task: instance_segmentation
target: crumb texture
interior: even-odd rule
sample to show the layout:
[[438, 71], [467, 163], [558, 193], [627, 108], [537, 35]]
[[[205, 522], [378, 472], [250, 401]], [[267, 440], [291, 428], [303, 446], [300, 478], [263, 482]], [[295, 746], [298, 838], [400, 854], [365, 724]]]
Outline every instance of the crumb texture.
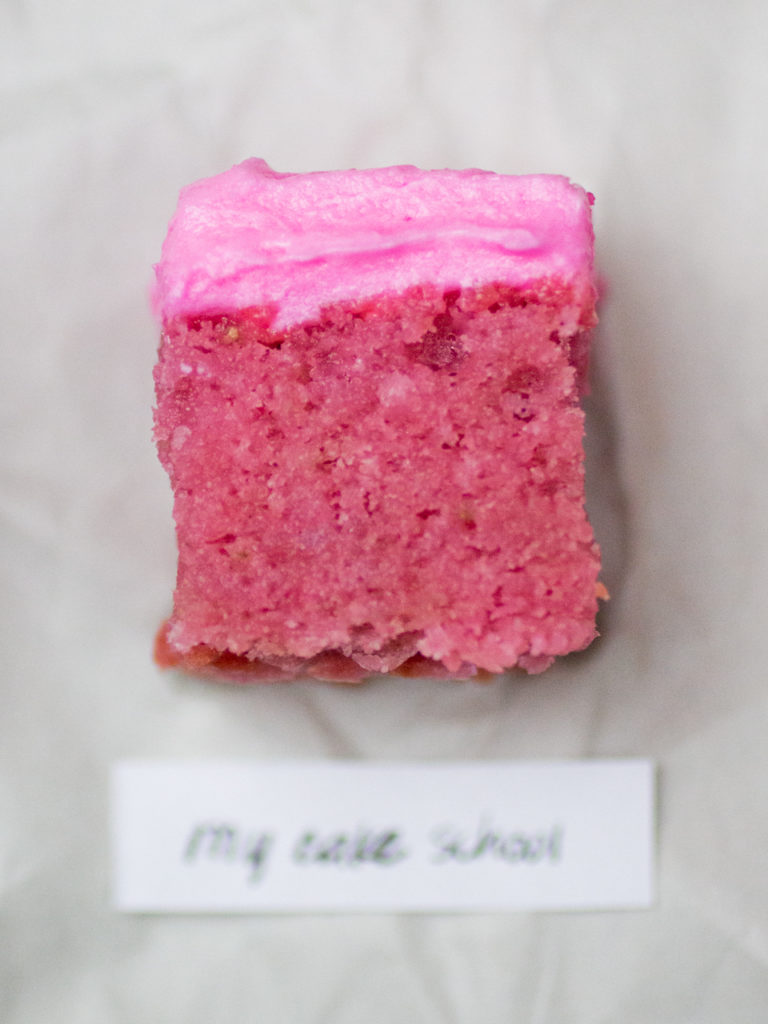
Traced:
[[471, 676], [518, 666], [538, 672], [557, 655], [583, 648], [594, 638], [599, 555], [583, 507], [582, 412], [578, 404], [594, 310], [565, 283], [550, 278], [524, 290], [504, 285], [450, 291], [418, 287], [396, 296], [328, 305], [315, 321], [276, 330], [274, 309], [262, 307], [166, 320], [156, 372], [156, 443], [173, 485], [179, 554], [174, 611], [158, 642], [158, 661], [245, 678], [290, 678], [300, 674], [352, 680], [377, 672]]

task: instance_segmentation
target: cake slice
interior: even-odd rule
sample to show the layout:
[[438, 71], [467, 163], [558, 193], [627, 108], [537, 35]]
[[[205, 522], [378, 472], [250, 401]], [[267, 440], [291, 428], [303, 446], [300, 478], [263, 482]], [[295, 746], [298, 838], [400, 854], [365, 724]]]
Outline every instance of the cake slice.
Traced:
[[589, 331], [595, 324], [591, 196], [559, 175], [511, 176], [475, 171], [422, 171], [412, 167], [303, 174], [276, 174], [261, 160], [251, 160], [183, 190], [156, 272], [154, 304], [163, 328], [156, 379], [155, 433], [159, 456], [171, 479], [178, 544], [178, 571], [173, 612], [157, 638], [158, 663], [242, 681], [307, 677], [355, 681], [373, 673], [483, 677], [517, 666], [536, 673], [558, 656], [586, 647], [596, 635], [599, 553], [584, 511], [581, 392], [585, 381]]

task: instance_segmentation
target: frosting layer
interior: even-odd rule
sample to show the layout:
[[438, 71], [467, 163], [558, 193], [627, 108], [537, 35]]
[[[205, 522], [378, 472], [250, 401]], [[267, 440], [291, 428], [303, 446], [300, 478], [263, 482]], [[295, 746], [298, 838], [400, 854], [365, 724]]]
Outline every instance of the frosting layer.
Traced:
[[252, 158], [219, 175], [195, 183], [183, 189], [157, 265], [153, 304], [160, 319], [219, 312], [253, 306], [274, 306], [276, 328], [312, 319], [329, 303], [366, 298], [427, 283], [444, 288], [475, 287], [492, 282], [521, 286], [548, 276], [591, 289], [593, 239], [590, 212], [591, 196], [564, 177], [553, 175], [510, 176], [475, 170], [423, 171], [411, 166], [287, 175], [273, 171], [263, 160]]

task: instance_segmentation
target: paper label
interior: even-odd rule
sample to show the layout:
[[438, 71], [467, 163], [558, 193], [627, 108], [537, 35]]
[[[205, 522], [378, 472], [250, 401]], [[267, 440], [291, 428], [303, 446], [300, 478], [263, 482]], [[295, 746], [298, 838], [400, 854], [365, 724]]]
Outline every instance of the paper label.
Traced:
[[138, 912], [495, 911], [648, 907], [653, 897], [654, 780], [652, 763], [644, 760], [419, 763], [333, 762], [125, 761], [115, 766], [112, 779], [115, 903], [119, 910]]

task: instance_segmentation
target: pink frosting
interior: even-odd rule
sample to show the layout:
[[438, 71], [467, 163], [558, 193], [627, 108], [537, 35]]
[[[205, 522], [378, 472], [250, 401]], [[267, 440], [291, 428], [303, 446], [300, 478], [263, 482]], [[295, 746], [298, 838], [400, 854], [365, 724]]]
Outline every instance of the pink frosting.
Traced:
[[156, 270], [153, 304], [159, 318], [219, 312], [251, 306], [275, 305], [277, 328], [314, 318], [325, 303], [366, 298], [429, 282], [444, 288], [477, 286], [493, 281], [519, 286], [554, 274], [563, 280], [591, 279], [593, 239], [590, 212], [592, 197], [565, 177], [553, 175], [509, 176], [474, 170], [423, 171], [411, 166], [303, 174], [277, 174], [262, 160], [250, 159], [221, 174], [183, 188]]

